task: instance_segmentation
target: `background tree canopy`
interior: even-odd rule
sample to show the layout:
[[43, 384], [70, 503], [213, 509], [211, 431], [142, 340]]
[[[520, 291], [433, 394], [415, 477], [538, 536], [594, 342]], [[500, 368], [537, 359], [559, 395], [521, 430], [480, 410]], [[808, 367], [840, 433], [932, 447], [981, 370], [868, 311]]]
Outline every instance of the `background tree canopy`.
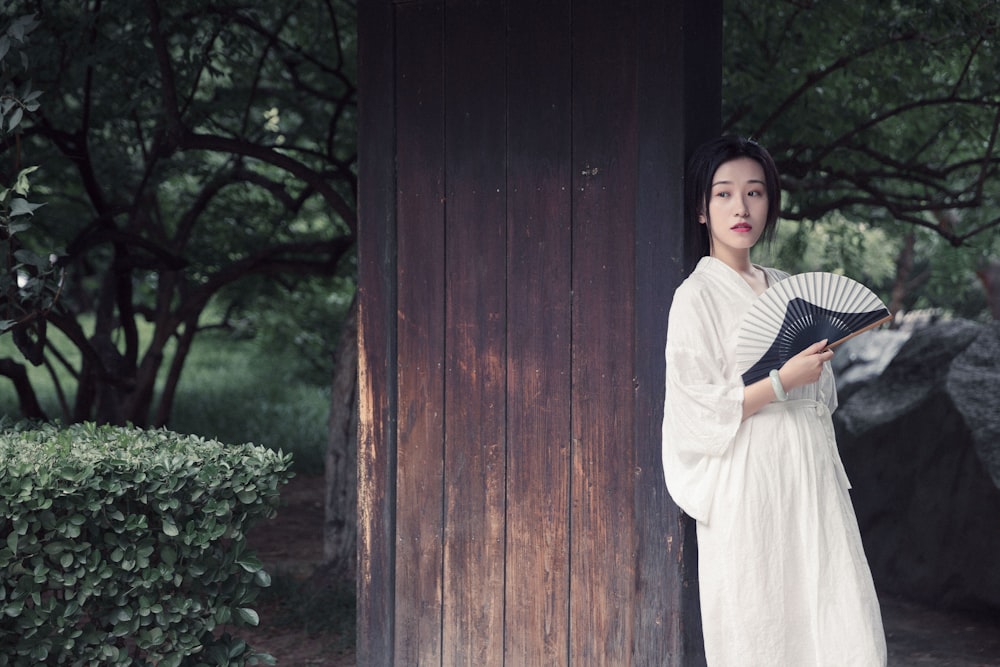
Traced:
[[[248, 313], [267, 312], [252, 324], [282, 328], [286, 344], [303, 339], [302, 315], [324, 320], [329, 331], [351, 301], [355, 223], [355, 10], [351, 2], [304, 0], [280, 3], [180, 0], [167, 3], [39, 2], [6, 2], [4, 17], [33, 15], [39, 25], [24, 50], [29, 57], [27, 69], [12, 59], [3, 63], [17, 91], [31, 79], [43, 103], [1, 147], [0, 182], [8, 183], [23, 163], [41, 166], [33, 175], [34, 195], [47, 205], [36, 212], [31, 242], [39, 248], [57, 248], [68, 286], [47, 321], [72, 345], [73, 355], [54, 347], [44, 326], [33, 324], [23, 335], [45, 354], [37, 361], [51, 368], [53, 377], [70, 377], [77, 387], [61, 389], [63, 420], [163, 425], [168, 419], [183, 365], [197, 333], [209, 327], [231, 327], [249, 322]], [[14, 365], [7, 364], [8, 376], [19, 379], [21, 396], [33, 393]], [[338, 289], [348, 297], [330, 305], [322, 295]], [[21, 401], [27, 416], [40, 417], [38, 405]], [[314, 276], [324, 276], [324, 288], [318, 288]]]
[[997, 144], [1000, 125], [1000, 42], [1000, 4], [994, 0], [894, 0], [878, 3], [847, 2], [726, 0], [723, 129], [756, 138], [772, 152], [783, 176], [785, 228], [777, 246], [777, 264], [795, 271], [822, 268], [842, 271], [875, 285], [897, 308], [940, 307], [968, 317], [985, 317], [985, 294], [974, 273], [1000, 258], [1000, 149]]
[[[318, 377], [328, 377], [335, 330], [351, 302], [354, 278], [356, 107], [355, 5], [349, 0], [295, 0], [285, 3], [228, 0], [121, 3], [20, 0], [5, 3], [2, 30], [20, 16], [33, 15], [38, 24], [25, 48], [28, 68], [11, 56], [2, 62], [13, 91], [44, 91], [0, 145], [0, 187], [9, 188], [23, 167], [39, 166], [31, 175], [32, 199], [44, 202], [23, 241], [44, 258], [54, 249], [67, 278], [56, 309], [21, 330], [22, 349], [45, 352], [36, 360], [70, 385], [59, 389], [64, 421], [93, 420], [154, 425], [166, 424], [185, 362], [198, 332], [219, 327], [266, 337], [276, 346], [303, 345]], [[1000, 256], [1000, 191], [997, 144], [1000, 114], [999, 0], [893, 0], [883, 3], [726, 0], [723, 130], [753, 136], [773, 151], [785, 180], [784, 219], [773, 262], [792, 271], [821, 269], [845, 272], [872, 285], [898, 308], [939, 307], [967, 317], [988, 317], [983, 281]], [[0, 371], [18, 382], [23, 412], [42, 416], [19, 360], [6, 359]], [[52, 345], [53, 329], [67, 341], [73, 353]]]

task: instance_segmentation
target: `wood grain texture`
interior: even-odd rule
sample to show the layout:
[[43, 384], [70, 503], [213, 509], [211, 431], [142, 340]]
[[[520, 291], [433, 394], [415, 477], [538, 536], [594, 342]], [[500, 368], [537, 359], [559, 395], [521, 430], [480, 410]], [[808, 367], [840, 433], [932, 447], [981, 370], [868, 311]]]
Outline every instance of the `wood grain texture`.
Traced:
[[395, 588], [395, 665], [439, 665], [442, 659], [443, 571], [445, 300], [445, 233], [444, 170], [445, 123], [443, 67], [444, 13], [441, 4], [410, 4], [397, 6], [395, 21], [398, 28], [396, 47], [397, 291], [398, 373], [398, 429]]
[[718, 130], [722, 3], [570, 0], [484, 2], [449, 0], [373, 1], [360, 6], [362, 83], [359, 274], [362, 415], [359, 484], [359, 665], [701, 665], [693, 525], [665, 494], [659, 454], [663, 393], [663, 350], [670, 296], [692, 260], [682, 229], [683, 162], [692, 147]]
[[395, 558], [396, 387], [395, 290], [395, 129], [394, 107], [395, 73], [392, 52], [383, 46], [395, 42], [390, 2], [372, 0], [359, 7], [359, 24], [366, 26], [359, 48], [359, 145], [364, 147], [359, 154], [359, 218], [365, 221], [358, 227], [358, 292], [359, 398], [358, 485], [357, 662], [363, 665], [393, 665]]
[[503, 665], [506, 399], [506, 187], [504, 158], [506, 138], [504, 9], [502, 3], [472, 3], [446, 2], [445, 65], [446, 138], [445, 143], [446, 212], [445, 265], [445, 512], [443, 664], [450, 665]]
[[506, 645], [507, 665], [569, 665], [569, 504], [571, 432], [571, 203], [571, 116], [570, 1], [544, 3], [522, 0], [509, 4], [507, 177], [508, 255], [508, 385]]
[[573, 248], [572, 409], [573, 439], [571, 493], [571, 664], [630, 665], [633, 625], [635, 542], [633, 496], [635, 453], [633, 445], [633, 362], [631, 349], [634, 321], [634, 241], [637, 91], [634, 40], [635, 4], [631, 3], [577, 2], [573, 6]]

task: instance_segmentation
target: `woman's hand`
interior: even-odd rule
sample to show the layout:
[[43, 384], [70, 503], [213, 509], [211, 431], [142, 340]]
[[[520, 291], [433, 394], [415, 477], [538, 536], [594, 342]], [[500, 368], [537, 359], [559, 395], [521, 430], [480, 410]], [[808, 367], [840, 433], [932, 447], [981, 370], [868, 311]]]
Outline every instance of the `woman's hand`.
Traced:
[[779, 370], [779, 375], [782, 385], [787, 392], [794, 388], [814, 383], [819, 379], [824, 363], [834, 357], [834, 352], [826, 347], [828, 341], [825, 339], [811, 345], [789, 359]]
[[[779, 370], [779, 376], [783, 388], [787, 392], [794, 388], [813, 383], [819, 379], [824, 363], [833, 358], [834, 352], [826, 347], [828, 341], [824, 339], [808, 347], [788, 360]], [[744, 420], [775, 399], [774, 389], [769, 377], [744, 388], [743, 415]]]

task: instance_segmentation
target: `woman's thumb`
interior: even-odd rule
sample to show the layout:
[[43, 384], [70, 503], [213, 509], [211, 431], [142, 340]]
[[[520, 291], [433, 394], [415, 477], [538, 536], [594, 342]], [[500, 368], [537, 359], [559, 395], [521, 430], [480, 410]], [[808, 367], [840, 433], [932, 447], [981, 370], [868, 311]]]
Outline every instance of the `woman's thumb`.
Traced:
[[816, 354], [822, 352], [827, 345], [829, 339], [823, 339], [811, 345], [804, 350], [805, 353], [810, 354]]

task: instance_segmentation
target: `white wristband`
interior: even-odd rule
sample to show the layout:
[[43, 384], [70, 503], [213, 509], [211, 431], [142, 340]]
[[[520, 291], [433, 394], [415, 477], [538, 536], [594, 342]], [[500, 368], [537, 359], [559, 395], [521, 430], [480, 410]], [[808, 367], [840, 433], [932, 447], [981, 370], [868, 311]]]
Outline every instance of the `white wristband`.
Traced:
[[788, 397], [786, 392], [781, 382], [778, 370], [775, 369], [770, 371], [769, 375], [776, 399], [779, 401], [786, 401]]

